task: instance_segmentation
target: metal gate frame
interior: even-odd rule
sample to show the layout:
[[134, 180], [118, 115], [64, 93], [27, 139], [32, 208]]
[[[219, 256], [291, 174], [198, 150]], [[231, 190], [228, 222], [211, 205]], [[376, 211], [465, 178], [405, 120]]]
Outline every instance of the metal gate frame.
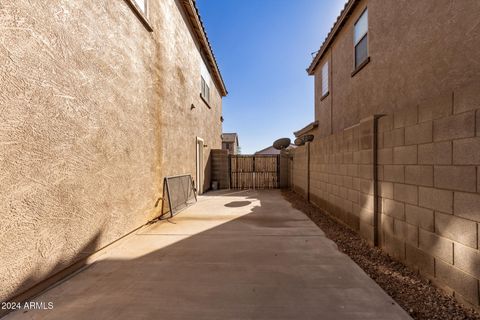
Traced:
[[[190, 174], [183, 174], [185, 175], [168, 176], [164, 178], [163, 186], [163, 190], [162, 205], [160, 219], [166, 219], [171, 218], [178, 213], [183, 210], [192, 205], [188, 203], [188, 199], [186, 198], [184, 203], [173, 205], [171, 197], [171, 190], [169, 182], [171, 180], [178, 179], [187, 178], [192, 189], [191, 190], [193, 194], [195, 204], [197, 201], [197, 190], [194, 183], [193, 179]], [[164, 212], [165, 208], [165, 201], [168, 201], [168, 206], [169, 210]], [[179, 209], [180, 205], [184, 206]], [[169, 216], [166, 215], [170, 212]]]

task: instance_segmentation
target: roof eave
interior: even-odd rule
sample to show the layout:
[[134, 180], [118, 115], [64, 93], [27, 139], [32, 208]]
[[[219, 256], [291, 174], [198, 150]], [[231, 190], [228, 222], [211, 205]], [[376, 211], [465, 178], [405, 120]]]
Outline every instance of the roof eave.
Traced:
[[319, 122], [317, 121], [313, 121], [315, 122], [310, 123], [303, 128], [295, 132], [294, 133], [295, 137], [298, 137], [318, 127]]
[[223, 97], [227, 95], [228, 93], [224, 82], [209, 41], [202, 21], [200, 17], [199, 12], [194, 0], [183, 0], [183, 5], [186, 10], [198, 39], [203, 50], [207, 54], [207, 59], [211, 69], [214, 73], [213, 77], [218, 87], [220, 92]]
[[254, 153], [257, 154], [263, 152], [273, 147], [274, 146], [269, 146], [256, 152]]
[[313, 75], [319, 62], [323, 56], [330, 46], [336, 36], [343, 26], [346, 21], [350, 15], [355, 6], [361, 1], [359, 0], [348, 0], [339, 16], [333, 26], [310, 65], [306, 70], [309, 75]]
[[[238, 147], [239, 145], [239, 141], [238, 134], [236, 133], [222, 133], [221, 136], [222, 141], [225, 142], [235, 142]], [[232, 141], [227, 141], [223, 140], [225, 136], [229, 136], [234, 138], [234, 140]]]

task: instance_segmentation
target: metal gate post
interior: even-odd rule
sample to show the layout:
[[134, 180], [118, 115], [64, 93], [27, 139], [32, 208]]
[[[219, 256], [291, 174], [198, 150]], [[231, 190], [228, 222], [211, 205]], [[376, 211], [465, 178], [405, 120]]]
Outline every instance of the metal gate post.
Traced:
[[280, 160], [281, 154], [280, 154], [278, 155], [277, 156], [277, 173], [276, 186], [274, 187], [279, 188], [280, 186], [280, 174], [281, 176]]
[[232, 155], [229, 154], [228, 157], [228, 165], [227, 169], [228, 171], [228, 175], [230, 179], [230, 182], [229, 189], [232, 188], [233, 188], [232, 173]]
[[170, 217], [173, 217], [173, 211], [171, 199], [170, 190], [169, 186], [168, 179], [165, 179], [167, 194], [167, 196], [169, 204]]
[[252, 172], [253, 178], [253, 190], [255, 190], [255, 180], [256, 176], [255, 169], [255, 156], [253, 156], [253, 174]]
[[307, 194], [307, 201], [310, 202], [310, 142], [305, 143], [305, 144], [307, 156]]

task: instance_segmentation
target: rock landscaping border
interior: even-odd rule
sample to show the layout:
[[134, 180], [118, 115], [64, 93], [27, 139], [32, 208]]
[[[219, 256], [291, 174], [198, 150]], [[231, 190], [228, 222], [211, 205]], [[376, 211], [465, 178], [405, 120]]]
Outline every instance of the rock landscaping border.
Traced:
[[403, 264], [393, 259], [379, 248], [371, 246], [356, 233], [345, 225], [332, 217], [327, 213], [304, 200], [301, 196], [291, 191], [284, 190], [282, 193], [285, 199], [291, 203], [293, 207], [305, 213], [326, 235], [330, 239], [336, 243], [340, 251], [346, 254], [356, 263], [386, 292], [415, 319], [440, 319], [444, 320], [480, 319], [480, 315], [475, 310], [462, 305], [451, 296], [442, 291], [420, 275]]

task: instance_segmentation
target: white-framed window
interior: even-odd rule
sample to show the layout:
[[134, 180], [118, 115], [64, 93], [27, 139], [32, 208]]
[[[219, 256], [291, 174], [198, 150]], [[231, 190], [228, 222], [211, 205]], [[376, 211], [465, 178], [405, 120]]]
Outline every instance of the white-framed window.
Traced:
[[149, 9], [149, 0], [125, 0], [128, 5], [132, 10], [137, 17], [149, 32], [153, 31], [152, 27], [148, 19]]
[[210, 101], [210, 90], [209, 86], [203, 76], [201, 78], [201, 95], [206, 102], [209, 103]]
[[200, 95], [206, 104], [208, 108], [211, 108], [212, 97], [215, 93], [216, 92], [212, 92], [214, 85], [213, 81], [206, 63], [204, 61], [203, 56], [200, 60], [200, 68], [201, 84], [201, 88]]
[[329, 71], [328, 60], [322, 67], [322, 78], [321, 82], [322, 86], [322, 96], [325, 96], [329, 91]]
[[361, 65], [368, 57], [368, 9], [365, 9], [357, 21], [354, 26], [354, 34], [355, 68]]
[[147, 3], [145, 3], [149, 0], [133, 0], [133, 1], [138, 7], [142, 12], [144, 14], [146, 14], [147, 8]]

